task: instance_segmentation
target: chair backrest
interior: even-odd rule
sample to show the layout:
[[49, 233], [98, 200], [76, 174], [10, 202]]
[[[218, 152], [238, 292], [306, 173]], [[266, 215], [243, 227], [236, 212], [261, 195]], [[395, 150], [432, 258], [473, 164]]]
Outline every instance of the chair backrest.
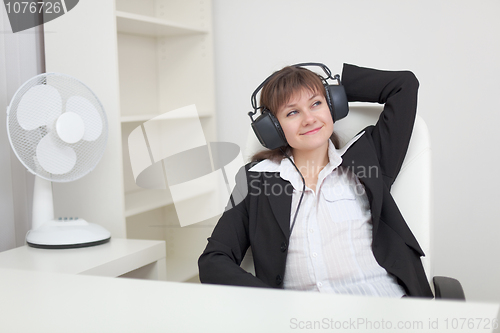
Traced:
[[[399, 175], [392, 187], [391, 192], [401, 212], [426, 255], [422, 261], [428, 278], [432, 277], [430, 255], [431, 196], [431, 158], [430, 139], [427, 126], [422, 118], [417, 115], [409, 147]], [[334, 129], [340, 139], [342, 145], [353, 137], [363, 128], [376, 123], [382, 110], [382, 105], [351, 103], [349, 114], [345, 119], [335, 122]], [[263, 149], [250, 127], [244, 158], [248, 161], [255, 152]]]

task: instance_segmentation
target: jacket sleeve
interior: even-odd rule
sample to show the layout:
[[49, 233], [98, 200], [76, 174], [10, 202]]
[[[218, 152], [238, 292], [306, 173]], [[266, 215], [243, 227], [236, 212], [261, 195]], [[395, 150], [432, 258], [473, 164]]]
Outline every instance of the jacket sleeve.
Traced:
[[236, 185], [232, 194], [233, 200], [241, 201], [232, 208], [226, 210], [219, 220], [210, 238], [208, 238], [208, 244], [198, 261], [200, 282], [205, 283], [231, 285], [258, 287], [270, 287], [255, 276], [247, 272], [239, 266], [250, 244], [248, 226], [249, 220], [247, 208], [249, 192], [249, 188], [245, 169], [249, 168], [248, 164], [245, 168], [240, 169], [236, 178]]
[[349, 101], [372, 102], [384, 104], [384, 108], [375, 126], [368, 131], [372, 138], [385, 182], [390, 188], [399, 172], [406, 154], [414, 124], [416, 113], [419, 82], [413, 73], [409, 71], [386, 71], [364, 68], [348, 64], [344, 64], [342, 80]]

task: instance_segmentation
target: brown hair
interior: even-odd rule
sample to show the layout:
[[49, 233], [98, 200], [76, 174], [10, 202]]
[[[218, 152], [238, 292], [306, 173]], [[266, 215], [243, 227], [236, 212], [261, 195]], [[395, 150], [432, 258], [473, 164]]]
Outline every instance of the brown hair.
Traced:
[[[313, 93], [321, 93], [326, 99], [326, 91], [320, 76], [309, 70], [301, 67], [291, 66], [287, 66], [273, 74], [267, 83], [263, 86], [260, 97], [260, 107], [267, 109], [275, 116], [280, 108], [287, 103], [293, 95], [305, 89]], [[262, 150], [253, 155], [251, 162], [260, 161], [266, 159], [270, 159], [275, 161], [279, 161], [285, 157], [282, 150], [290, 155], [292, 150], [292, 146], [288, 145], [271, 150]], [[339, 146], [339, 140], [336, 134], [332, 133], [330, 139], [337, 149]]]

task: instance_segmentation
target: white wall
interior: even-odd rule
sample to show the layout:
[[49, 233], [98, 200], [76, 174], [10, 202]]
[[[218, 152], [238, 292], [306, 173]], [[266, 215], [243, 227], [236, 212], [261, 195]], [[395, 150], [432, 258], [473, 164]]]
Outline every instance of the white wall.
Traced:
[[214, 23], [217, 101], [219, 140], [234, 142], [244, 148], [249, 122], [247, 112], [251, 110], [250, 95], [266, 76], [286, 65], [306, 61], [324, 62], [334, 72], [340, 72], [343, 62], [383, 69], [411, 69], [420, 80], [419, 113], [428, 123], [433, 146], [434, 208], [434, 274], [455, 277], [461, 281], [468, 299], [482, 301], [500, 301], [500, 245], [498, 241], [500, 230], [498, 207], [500, 203], [500, 178], [498, 173], [500, 161], [499, 139], [495, 130], [500, 122], [500, 111], [496, 99], [500, 94], [500, 2], [494, 0], [468, 1], [409, 1], [387, 0], [382, 1], [288, 0], [214, 0]]

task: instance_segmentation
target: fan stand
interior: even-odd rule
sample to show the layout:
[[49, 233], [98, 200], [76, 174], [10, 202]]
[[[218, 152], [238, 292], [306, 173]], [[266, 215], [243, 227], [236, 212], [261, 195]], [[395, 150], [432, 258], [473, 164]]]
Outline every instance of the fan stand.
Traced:
[[33, 200], [32, 229], [26, 234], [26, 241], [29, 246], [37, 248], [58, 249], [75, 248], [93, 246], [106, 243], [110, 240], [111, 235], [109, 231], [99, 225], [91, 223], [79, 218], [72, 220], [55, 220], [52, 190], [52, 183], [49, 181], [38, 176], [35, 176], [35, 180]]

